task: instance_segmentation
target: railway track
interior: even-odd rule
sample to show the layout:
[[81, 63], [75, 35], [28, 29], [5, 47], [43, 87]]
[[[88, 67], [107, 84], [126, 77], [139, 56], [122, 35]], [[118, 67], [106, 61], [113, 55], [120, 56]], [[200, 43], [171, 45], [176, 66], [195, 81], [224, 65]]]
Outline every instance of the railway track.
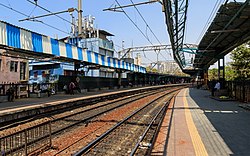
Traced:
[[[42, 114], [40, 114], [37, 116], [27, 119], [20, 121], [12, 121], [12, 123], [7, 125], [5, 125], [6, 123], [4, 123], [2, 124], [6, 126], [1, 126], [0, 131], [2, 131], [5, 129], [9, 129], [16, 126], [31, 122], [35, 120], [44, 118], [49, 117], [53, 120], [53, 124], [55, 122], [60, 122], [60, 120], [64, 120], [63, 122], [64, 125], [68, 125], [64, 123], [72, 119], [69, 118], [77, 118], [78, 114], [79, 116], [84, 113], [88, 113], [88, 111], [95, 110], [96, 110], [100, 112], [100, 113], [104, 111], [100, 111], [102, 109], [105, 107], [111, 107], [109, 108], [116, 107], [113, 105], [119, 105], [126, 104], [126, 100], [127, 102], [139, 99], [148, 95], [156, 93], [160, 91], [161, 90], [162, 91], [165, 89], [161, 89], [157, 91], [151, 91], [151, 93], [147, 91], [145, 92], [139, 93], [133, 94], [135, 95], [130, 95], [118, 98], [112, 98], [108, 100], [106, 99], [102, 101], [99, 99], [98, 99], [90, 101], [88, 102], [92, 104], [90, 104], [82, 107], [77, 106], [76, 108], [66, 108], [62, 110], [55, 110], [55, 111]], [[56, 131], [58, 130], [54, 130], [52, 131]]]
[[146, 93], [138, 94], [130, 96], [123, 98], [121, 98], [117, 100], [113, 100], [110, 102], [101, 103], [94, 107], [82, 109], [79, 109], [71, 112], [74, 112], [64, 116], [60, 115], [53, 116], [52, 127], [52, 133], [54, 134], [62, 132], [62, 131], [74, 126], [80, 124], [80, 123], [87, 124], [93, 119], [99, 116], [109, 112], [120, 107], [122, 107], [134, 101], [144, 98], [144, 97], [159, 93], [159, 92], [164, 91], [163, 90], [159, 91], [155, 91]]
[[137, 110], [132, 114], [117, 124], [112, 128], [89, 144], [76, 153], [75, 152], [74, 156], [87, 155], [135, 155], [133, 154], [140, 155], [145, 155], [149, 154], [153, 138], [156, 133], [157, 128], [162, 119], [167, 108], [171, 98], [176, 94], [172, 92], [159, 96], [158, 98], [154, 99]]
[[[92, 120], [96, 120], [101, 116], [116, 109], [124, 107], [130, 103], [149, 96], [159, 94], [165, 91], [167, 91], [163, 89], [159, 90], [151, 91], [140, 93], [116, 99], [109, 101], [101, 102], [94, 105], [90, 105], [83, 108], [74, 109], [68, 112], [57, 114], [51, 115], [50, 120], [43, 123], [39, 125], [40, 124], [27, 128], [31, 132], [25, 135], [25, 132], [27, 132], [27, 129], [25, 129], [17, 133], [10, 135], [4, 137], [0, 135], [0, 146], [2, 151], [4, 151], [4, 155], [16, 155], [21, 153], [28, 154], [35, 153], [39, 153], [45, 149], [52, 147], [52, 141], [56, 136], [59, 137], [59, 135], [65, 133], [66, 131], [70, 131], [71, 128], [77, 125], [83, 125], [87, 126]], [[56, 153], [58, 154], [68, 149], [70, 146], [66, 148]], [[27, 139], [18, 139], [23, 137]], [[43, 128], [40, 127], [43, 126]]]
[[[63, 103], [59, 104], [59, 106], [58, 108], [50, 108], [49, 111], [39, 110], [40, 109], [35, 109], [25, 117], [21, 117], [23, 116], [22, 114], [18, 115], [18, 114], [14, 116], [21, 116], [16, 119], [10, 120], [11, 121], [1, 122], [0, 125], [1, 123], [0, 131], [4, 131], [2, 130], [7, 129], [23, 124], [39, 119], [57, 114], [63, 113], [69, 111], [67, 112], [73, 111], [76, 109], [91, 105], [105, 101], [108, 101], [124, 97], [125, 98], [132, 95], [132, 96], [138, 94], [143, 94], [149, 91], [153, 91], [158, 89], [156, 88], [152, 88], [152, 90], [148, 89], [137, 90], [133, 90], [130, 92], [122, 92], [122, 93], [107, 95], [109, 96], [93, 97], [88, 99], [80, 100], [76, 100], [72, 99], [72, 101], [68, 102], [64, 102], [68, 104], [64, 106], [60, 106], [61, 105], [63, 105]], [[52, 107], [54, 106], [50, 106], [48, 107]]]

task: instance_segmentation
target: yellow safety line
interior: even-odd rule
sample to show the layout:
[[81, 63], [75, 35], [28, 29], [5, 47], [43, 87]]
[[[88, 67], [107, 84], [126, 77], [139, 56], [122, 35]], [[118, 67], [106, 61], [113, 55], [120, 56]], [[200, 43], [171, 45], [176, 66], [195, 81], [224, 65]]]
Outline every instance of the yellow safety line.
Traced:
[[[189, 109], [185, 109], [185, 114], [186, 120], [188, 127], [188, 128], [191, 138], [196, 155], [197, 156], [208, 156], [208, 154], [204, 145], [198, 132], [193, 120], [191, 113]], [[188, 108], [189, 107], [188, 104], [186, 97], [187, 95], [187, 89], [185, 89], [184, 94], [183, 100], [184, 104], [184, 108]]]

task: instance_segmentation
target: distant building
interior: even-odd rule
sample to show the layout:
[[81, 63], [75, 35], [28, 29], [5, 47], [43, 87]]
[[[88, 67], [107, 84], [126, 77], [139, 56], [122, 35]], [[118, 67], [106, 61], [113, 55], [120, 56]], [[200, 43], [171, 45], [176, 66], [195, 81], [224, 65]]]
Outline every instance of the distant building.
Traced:
[[[85, 48], [93, 52], [100, 53], [98, 54], [104, 55], [108, 57], [114, 57], [114, 45], [112, 40], [108, 39], [108, 37], [113, 36], [115, 36], [114, 35], [104, 30], [94, 29], [91, 33], [87, 33], [88, 35], [84, 36], [87, 38], [83, 38], [78, 41], [74, 38], [73, 38], [68, 37], [60, 40], [64, 40], [62, 41], [70, 43], [76, 45], [77, 45], [82, 48]], [[91, 65], [86, 65], [86, 68], [88, 68], [83, 70], [88, 72], [85, 73], [86, 76], [103, 77], [116, 77], [116, 73], [115, 73], [114, 69], [102, 67], [102, 68]]]
[[7, 55], [5, 54], [6, 50], [0, 49], [0, 84], [13, 83], [18, 83], [27, 82], [29, 78], [28, 61], [27, 59], [24, 59], [17, 56], [11, 55]]
[[[74, 45], [90, 51], [104, 55], [108, 57], [114, 57], [114, 46], [113, 41], [108, 38], [114, 36], [114, 35], [104, 30], [96, 29], [95, 30], [93, 22], [94, 18], [91, 16], [87, 16], [84, 20], [83, 29], [83, 33], [81, 37], [77, 36], [76, 28], [72, 28], [72, 35], [59, 40]], [[59, 76], [60, 75], [71, 76], [76, 73], [74, 72], [75, 67], [74, 63], [50, 61], [41, 62], [37, 61], [29, 62], [30, 70], [30, 83], [53, 82], [50, 80], [57, 81]], [[82, 62], [81, 66], [76, 74], [95, 77], [118, 77], [118, 75], [114, 69], [106, 67], [99, 67], [101, 66]], [[122, 78], [126, 78], [126, 74], [122, 74]]]
[[[158, 62], [159, 70], [158, 72], [160, 73], [169, 74], [175, 75], [180, 72], [181, 72], [181, 70], [177, 63], [173, 60], [168, 60], [170, 61], [160, 61]], [[156, 65], [155, 67], [157, 67]]]
[[135, 56], [134, 62], [135, 64], [141, 66], [142, 62], [142, 61], [140, 53], [137, 53], [136, 58]]
[[33, 84], [31, 83], [54, 83], [58, 81], [60, 75], [72, 76], [74, 71], [74, 67], [72, 63], [64, 63], [55, 61], [37, 62], [33, 61], [29, 63], [30, 76], [29, 83]]

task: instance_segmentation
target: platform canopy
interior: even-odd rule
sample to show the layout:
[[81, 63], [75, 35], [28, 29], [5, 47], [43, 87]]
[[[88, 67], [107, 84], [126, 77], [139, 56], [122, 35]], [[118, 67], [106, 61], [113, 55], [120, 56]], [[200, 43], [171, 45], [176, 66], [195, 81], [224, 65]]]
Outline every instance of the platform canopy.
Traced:
[[246, 0], [245, 2], [230, 2], [225, 4], [220, 7], [218, 11], [216, 16], [205, 34], [202, 39], [198, 46], [198, 49], [196, 53], [193, 65], [195, 69], [201, 69], [205, 70], [209, 68], [209, 66], [213, 64], [226, 55], [238, 46], [250, 40], [250, 1]]
[[116, 58], [108, 57], [92, 51], [63, 42], [56, 39], [51, 38], [47, 36], [36, 33], [10, 24], [2, 21], [0, 21], [0, 49], [6, 49], [6, 52], [2, 53], [1, 51], [0, 55], [4, 55], [9, 56], [27, 58], [25, 59], [38, 58], [51, 59], [61, 61], [90, 64], [111, 68], [118, 69], [135, 72], [146, 73], [146, 68], [130, 63], [120, 60]]

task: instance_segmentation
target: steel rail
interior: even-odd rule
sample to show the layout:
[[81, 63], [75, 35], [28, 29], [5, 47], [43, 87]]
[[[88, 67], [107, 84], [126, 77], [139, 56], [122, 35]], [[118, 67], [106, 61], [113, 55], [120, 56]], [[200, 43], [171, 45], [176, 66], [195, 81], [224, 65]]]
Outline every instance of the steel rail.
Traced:
[[141, 111], [145, 108], [149, 106], [156, 101], [165, 96], [179, 89], [180, 88], [176, 89], [165, 94], [158, 97], [154, 99], [150, 102], [148, 103], [144, 106], [138, 109], [130, 115], [123, 120], [118, 123], [110, 129], [104, 133], [99, 137], [97, 138], [86, 146], [84, 147], [73, 155], [75, 156], [79, 156], [85, 153], [95, 146], [96, 145], [103, 139], [116, 129], [128, 120]]
[[[102, 101], [105, 99], [109, 100], [115, 98], [119, 97], [130, 96], [139, 93], [143, 93], [149, 91], [149, 89], [145, 89], [143, 90], [138, 90], [130, 92], [123, 92], [118, 94], [114, 94], [98, 98], [98, 100], [95, 96], [95, 98], [91, 98], [83, 100], [78, 100], [73, 102], [76, 102], [89, 103], [89, 101], [94, 102], [92, 103]], [[44, 114], [40, 114], [38, 110], [38, 114], [35, 115], [37, 116], [30, 116], [20, 121], [20, 119], [16, 120], [19, 122], [11, 121], [10, 121], [6, 123], [1, 123], [2, 125], [2, 127], [0, 127], [0, 130], [3, 130], [9, 128], [14, 127], [18, 125], [26, 123], [36, 119], [41, 118], [45, 116], [51, 115], [54, 112], [47, 112]], [[79, 105], [69, 108], [65, 108], [57, 109], [57, 113], [60, 112], [68, 110], [76, 109], [80, 107], [85, 104], [79, 104]], [[162, 87], [160, 88], [154, 88], [153, 90], [161, 89]], [[11, 122], [11, 124], [7, 125], [7, 124]], [[175, 87], [173, 86], [168, 86], [171, 87]], [[71, 102], [66, 102], [69, 103]]]
[[[138, 92], [138, 94], [133, 96], [136, 99], [132, 100], [128, 101], [130, 102], [125, 102], [124, 104], [117, 106], [114, 107], [109, 110], [103, 111], [99, 113], [94, 115], [94, 116], [87, 118], [76, 123], [82, 123], [82, 122], [91, 120], [91, 119], [109, 111], [111, 111], [117, 108], [127, 104], [127, 103], [131, 103], [131, 101], [135, 101], [142, 98], [147, 96], [152, 95], [158, 92], [162, 92], [162, 89], [164, 88], [158, 88], [158, 90], [154, 90], [150, 92], [147, 92], [150, 90], [147, 90], [143, 92]], [[59, 130], [54, 132], [50, 130], [50, 134], [45, 136], [46, 137], [40, 137], [36, 140], [33, 140], [32, 143], [27, 144], [30, 145], [36, 143], [36, 141], [39, 141], [49, 136], [55, 135], [55, 134], [74, 126], [78, 124], [74, 123]], [[170, 88], [177, 89], [174, 87], [180, 87], [178, 86], [169, 86], [169, 88], [167, 87], [163, 89], [172, 89]], [[124, 100], [129, 99], [132, 97], [130, 96], [125, 98], [124, 99]], [[118, 101], [120, 100], [116, 100], [109, 103], [110, 105], [110, 103], [114, 102], [113, 103]], [[99, 106], [92, 108], [92, 110], [98, 107], [101, 107]], [[71, 117], [72, 115], [73, 114], [69, 114], [68, 117]], [[64, 119], [67, 117], [63, 117], [60, 119]], [[92, 99], [88, 99], [89, 101], [94, 100]], [[98, 101], [101, 99], [99, 98], [96, 100]], [[103, 104], [106, 106], [109, 105], [107, 104]], [[81, 112], [86, 112], [86, 110], [85, 110]], [[50, 122], [53, 122], [53, 120], [50, 120]], [[79, 112], [75, 113], [78, 114], [79, 114]], [[111, 97], [115, 97], [114, 95]], [[184, 85], [180, 86], [183, 87], [183, 86]], [[34, 127], [29, 128], [30, 129]], [[20, 144], [19, 148], [21, 146]], [[138, 96], [140, 97], [135, 97]], [[80, 107], [76, 108], [77, 109]], [[57, 120], [56, 118], [55, 121]], [[89, 108], [88, 110], [90, 110]], [[28, 130], [27, 128], [26, 130]]]
[[[43, 136], [39, 136], [39, 138], [36, 138], [36, 139], [26, 143], [26, 142], [14, 148], [8, 149], [10, 150], [5, 151], [5, 154], [10, 154], [14, 152], [18, 152], [18, 151], [23, 149], [24, 148], [33, 145], [31, 144], [36, 144], [44, 139], [59, 133], [76, 125], [80, 123], [88, 121], [96, 117], [113, 110], [117, 108], [121, 107], [132, 102], [150, 95], [152, 95], [158, 92], [161, 92], [162, 90], [162, 89], [147, 93], [144, 93], [146, 92], [140, 94], [134, 95], [134, 99], [118, 105], [118, 106], [113, 107], [105, 111], [102, 111], [96, 114], [84, 119], [77, 122], [73, 124], [67, 125], [66, 126], [55, 131], [50, 131], [50, 134], [45, 135]], [[17, 133], [27, 132], [41, 125], [45, 125], [45, 124], [49, 123], [52, 128], [52, 126], [53, 122], [57, 120], [62, 120], [73, 115], [72, 114], [71, 113], [70, 115], [62, 117], [63, 118], [53, 119], [55, 120], [51, 119], [51, 120], [41, 124], [30, 127], [21, 131], [19, 131], [13, 134], [14, 135]], [[101, 105], [103, 106], [97, 106], [100, 107], [104, 107], [113, 103], [120, 101], [118, 99], [107, 104]], [[98, 107], [93, 107], [95, 108], [88, 109], [80, 112], [81, 113], [83, 113], [91, 110], [95, 110]], [[6, 135], [8, 136], [0, 137], [0, 140], [3, 139], [10, 137], [10, 135]], [[130, 97], [132, 96], [122, 99], [125, 100], [132, 98]], [[43, 146], [45, 147], [49, 146], [47, 144]], [[80, 113], [78, 112], [74, 114], [75, 115]], [[31, 152], [34, 152], [38, 150], [35, 150]]]
[[[123, 103], [125, 104], [120, 104], [119, 106], [115, 107], [104, 112], [100, 112], [99, 115], [103, 115], [102, 114], [113, 110], [114, 109], [121, 107], [130, 103], [146, 97], [152, 95], [156, 94], [157, 93], [161, 92], [162, 91], [158, 91], [154, 92], [151, 92], [147, 94], [143, 95], [144, 96], [140, 95], [136, 95], [134, 96], [143, 96], [141, 97], [134, 97], [137, 99], [131, 100], [130, 101]], [[62, 152], [73, 145], [83, 139], [81, 138], [82, 139], [78, 140], [62, 150], [56, 153], [57, 154], [61, 153]], [[92, 119], [93, 117], [91, 118], [90, 116], [90, 118], [85, 120], [85, 119], [83, 120], [87, 121]], [[85, 121], [81, 121], [79, 122], [83, 122]], [[97, 114], [96, 118], [98, 116]], [[131, 98], [130, 96], [129, 98]]]
[[[151, 121], [150, 123], [140, 138], [133, 149], [132, 150], [130, 154], [130, 156], [133, 156], [136, 152], [140, 145], [140, 144], [143, 140], [152, 126], [155, 122], [158, 117], [162, 111], [167, 110], [165, 109], [169, 106], [170, 100], [173, 98], [171, 97], [167, 103], [162, 107]], [[163, 120], [163, 119], [164, 118], [160, 119]]]
[[[116, 106], [111, 108], [104, 111], [102, 111], [96, 114], [81, 120], [77, 122], [60, 129], [52, 132], [52, 135], [54, 135], [61, 132], [62, 131], [68, 129], [81, 123], [86, 122], [105, 113], [109, 112], [113, 110], [126, 105], [130, 103], [146, 97], [147, 96], [152, 95], [158, 92], [154, 92], [152, 93], [151, 93], [144, 95], [141, 97], [135, 97], [135, 99], [128, 101], [122, 104], [120, 104]], [[89, 110], [81, 112], [81, 113], [85, 112], [92, 110], [96, 110], [94, 109], [89, 109]], [[68, 117], [64, 117], [61, 119], [64, 119]], [[109, 105], [110, 104], [106, 104], [105, 106]], [[52, 121], [52, 125], [53, 123], [55, 121]], [[62, 118], [58, 119], [55, 120], [59, 120]], [[79, 114], [80, 114], [80, 113], [76, 113]], [[73, 115], [68, 115], [71, 116]], [[127, 99], [129, 99], [128, 97]]]

